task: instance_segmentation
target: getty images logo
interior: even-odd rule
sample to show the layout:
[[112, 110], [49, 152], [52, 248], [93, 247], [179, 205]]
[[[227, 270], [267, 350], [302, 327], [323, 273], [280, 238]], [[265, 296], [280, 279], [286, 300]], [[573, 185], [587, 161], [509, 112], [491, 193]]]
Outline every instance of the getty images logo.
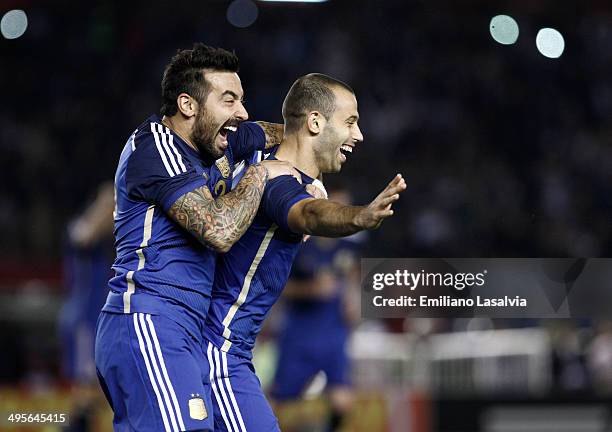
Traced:
[[478, 273], [472, 273], [468, 272], [464, 273], [459, 272], [455, 273], [448, 272], [444, 273], [438, 272], [427, 272], [423, 270], [412, 272], [408, 270], [396, 270], [395, 272], [383, 273], [374, 273], [372, 277], [372, 289], [379, 291], [387, 287], [395, 286], [409, 288], [412, 292], [418, 287], [451, 287], [459, 291], [475, 286], [479, 287], [485, 285], [485, 277], [488, 272], [486, 269]]

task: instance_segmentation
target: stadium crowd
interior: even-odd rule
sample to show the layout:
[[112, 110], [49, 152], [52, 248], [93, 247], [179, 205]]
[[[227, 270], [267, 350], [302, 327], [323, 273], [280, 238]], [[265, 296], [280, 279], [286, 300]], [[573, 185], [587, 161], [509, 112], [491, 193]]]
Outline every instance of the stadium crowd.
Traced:
[[[612, 104], [612, 89], [607, 76], [612, 58], [606, 49], [612, 34], [611, 8], [602, 4], [597, 9], [572, 2], [552, 8], [522, 4], [507, 6], [521, 25], [519, 41], [513, 46], [498, 46], [488, 34], [488, 21], [500, 9], [485, 2], [386, 2], [384, 7], [366, 3], [352, 9], [342, 0], [316, 7], [273, 7], [261, 4], [257, 24], [245, 29], [232, 28], [224, 18], [225, 2], [213, 2], [204, 9], [191, 2], [174, 6], [174, 14], [160, 4], [141, 7], [108, 3], [49, 9], [33, 7], [30, 13], [30, 31], [14, 43], [3, 43], [2, 89], [10, 103], [1, 106], [2, 172], [5, 179], [0, 216], [3, 257], [48, 260], [58, 257], [61, 234], [68, 219], [85, 206], [100, 181], [111, 179], [119, 152], [137, 120], [159, 109], [158, 85], [164, 62], [176, 49], [200, 40], [234, 49], [240, 56], [248, 109], [252, 117], [280, 122], [280, 103], [292, 80], [308, 71], [321, 71], [350, 81], [358, 92], [365, 141], [341, 177], [351, 185], [358, 202], [370, 196], [394, 170], [405, 174], [409, 187], [391, 226], [375, 234], [365, 254], [378, 256], [606, 256], [611, 240], [609, 219], [612, 160], [608, 117]], [[549, 60], [538, 54], [533, 41], [538, 24], [555, 25], [565, 36], [568, 48], [559, 60]]]

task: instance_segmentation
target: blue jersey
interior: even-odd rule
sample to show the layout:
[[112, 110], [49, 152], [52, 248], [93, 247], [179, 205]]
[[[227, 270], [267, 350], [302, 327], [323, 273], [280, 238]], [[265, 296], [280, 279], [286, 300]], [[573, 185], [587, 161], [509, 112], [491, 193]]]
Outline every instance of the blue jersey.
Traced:
[[102, 311], [118, 313], [132, 313], [137, 312], [164, 315], [181, 324], [195, 336], [200, 336], [208, 308], [214, 276], [216, 253], [203, 245], [194, 237], [167, 216], [167, 211], [180, 196], [199, 187], [208, 186], [215, 198], [230, 190], [234, 163], [247, 158], [265, 147], [265, 133], [256, 123], [242, 123], [236, 133], [228, 135], [229, 145], [223, 157], [215, 161], [205, 162], [198, 153], [171, 130], [163, 125], [158, 116], [151, 116], [130, 137], [122, 152], [115, 177], [115, 237], [116, 259], [113, 265], [115, 275], [109, 282], [110, 291]]
[[345, 294], [348, 274], [358, 268], [359, 252], [365, 233], [361, 232], [345, 238], [335, 239], [313, 238], [305, 244], [297, 257], [292, 270], [291, 279], [298, 281], [305, 281], [314, 279], [317, 273], [329, 272], [336, 282], [335, 291], [333, 295], [327, 298], [310, 297], [306, 298], [285, 298], [285, 318], [282, 333], [290, 339], [297, 335], [303, 340], [319, 341], [318, 337], [308, 338], [303, 338], [304, 334], [314, 334], [325, 335], [329, 338], [332, 334], [344, 336], [348, 333], [348, 324], [344, 316], [343, 305], [343, 298]]
[[360, 245], [365, 234], [361, 232], [348, 237], [339, 239], [312, 238], [305, 244], [296, 258], [291, 275], [292, 281], [318, 283], [320, 276], [331, 276], [335, 283], [330, 294], [300, 298], [285, 298], [284, 318], [278, 337], [278, 361], [271, 393], [276, 400], [296, 399], [302, 395], [307, 385], [318, 372], [324, 371], [329, 388], [350, 385], [350, 362], [345, 348], [349, 333], [349, 323], [345, 311], [345, 297], [348, 289], [356, 288], [348, 285], [357, 281], [353, 280], [357, 267]]
[[95, 378], [95, 368], [93, 362], [93, 351], [95, 328], [96, 322], [107, 294], [107, 284], [111, 273], [110, 268], [112, 261], [112, 243], [109, 235], [88, 247], [84, 248], [78, 247], [68, 241], [65, 246], [64, 259], [64, 282], [68, 291], [66, 301], [61, 310], [58, 322], [59, 331], [62, 343], [62, 369], [66, 376], [81, 382], [89, 382]]
[[291, 231], [287, 223], [288, 212], [293, 205], [301, 200], [313, 197], [305, 191], [304, 185], [312, 183], [313, 179], [302, 173], [302, 185], [293, 176], [280, 176], [270, 181], [266, 186], [258, 212], [252, 224], [240, 240], [233, 245], [229, 252], [218, 257], [211, 303], [204, 333], [211, 342], [224, 352], [250, 358], [256, 338], [269, 311], [280, 295], [287, 281], [293, 261], [302, 243], [302, 235]]
[[[67, 242], [64, 249], [64, 258], [63, 265], [65, 283], [68, 293], [62, 315], [72, 323], [85, 322], [94, 329], [101, 307], [104, 303], [107, 295], [107, 286], [109, 278], [112, 274], [110, 267], [113, 259], [112, 242], [109, 235], [90, 246], [84, 248], [76, 246], [71, 242]], [[74, 325], [68, 324], [67, 329], [74, 328]]]

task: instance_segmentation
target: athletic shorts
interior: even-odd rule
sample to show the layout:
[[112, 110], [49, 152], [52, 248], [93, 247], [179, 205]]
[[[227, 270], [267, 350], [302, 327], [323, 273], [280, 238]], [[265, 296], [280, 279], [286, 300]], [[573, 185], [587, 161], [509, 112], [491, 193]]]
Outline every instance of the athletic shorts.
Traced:
[[278, 423], [269, 403], [265, 397], [251, 360], [246, 358], [225, 353], [208, 341], [207, 356], [210, 366], [210, 378], [213, 396], [213, 408], [215, 420], [215, 432], [281, 432]]
[[98, 321], [95, 345], [95, 360], [98, 377], [103, 390], [114, 412], [113, 426], [115, 431], [163, 431], [167, 432], [188, 431], [213, 431], [213, 419], [208, 364], [202, 344], [198, 342], [179, 324], [163, 316], [142, 313], [120, 314], [102, 312]]
[[328, 387], [351, 386], [350, 375], [350, 363], [346, 351], [346, 339], [339, 337], [332, 338], [325, 343], [309, 343], [310, 338], [305, 338], [284, 338], [278, 346], [279, 355], [273, 384], [271, 392], [272, 397], [279, 401], [296, 399], [301, 397], [304, 391], [315, 375], [321, 371], [325, 373]]

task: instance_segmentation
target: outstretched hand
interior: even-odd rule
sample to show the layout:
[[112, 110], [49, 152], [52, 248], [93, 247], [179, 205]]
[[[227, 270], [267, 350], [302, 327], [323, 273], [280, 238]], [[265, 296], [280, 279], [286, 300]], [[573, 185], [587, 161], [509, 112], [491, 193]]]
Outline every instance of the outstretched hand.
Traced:
[[392, 204], [399, 199], [399, 194], [406, 189], [406, 184], [401, 174], [397, 174], [380, 194], [366, 207], [357, 215], [356, 222], [359, 227], [370, 230], [378, 228], [385, 219], [393, 215]]

